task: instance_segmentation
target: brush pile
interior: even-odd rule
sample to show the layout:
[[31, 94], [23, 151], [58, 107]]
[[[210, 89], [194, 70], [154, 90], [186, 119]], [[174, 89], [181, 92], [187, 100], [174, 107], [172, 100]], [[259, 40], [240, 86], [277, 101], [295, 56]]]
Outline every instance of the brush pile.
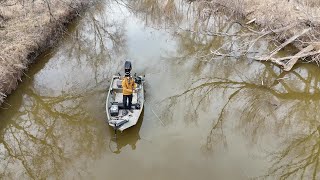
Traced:
[[[257, 38], [252, 41], [254, 43], [260, 38], [268, 36], [272, 36], [275, 43], [276, 47], [267, 54], [259, 57], [251, 57], [254, 59], [264, 61], [269, 60], [283, 67], [284, 71], [290, 71], [294, 65], [299, 60], [310, 62], [316, 62], [319, 66], [320, 60], [320, 0], [191, 0], [198, 4], [199, 10], [211, 15], [222, 12], [230, 16], [247, 20], [248, 22], [241, 24], [255, 34]], [[289, 45], [293, 45], [298, 49], [298, 53], [285, 57], [277, 57], [278, 52]], [[248, 26], [253, 23], [259, 27], [254, 30]], [[245, 46], [250, 48], [254, 45], [252, 43]], [[243, 51], [243, 54], [247, 54], [248, 48], [247, 51]]]

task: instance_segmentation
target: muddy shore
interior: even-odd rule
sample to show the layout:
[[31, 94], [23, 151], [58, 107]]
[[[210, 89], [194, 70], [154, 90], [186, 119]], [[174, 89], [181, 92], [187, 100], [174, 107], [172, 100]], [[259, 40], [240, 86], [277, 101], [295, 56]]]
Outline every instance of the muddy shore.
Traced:
[[5, 97], [13, 91], [17, 86], [27, 68], [36, 58], [40, 54], [54, 46], [61, 38], [70, 22], [76, 18], [87, 8], [94, 2], [89, 0], [46, 1], [42, 0], [28, 1], [13, 1], [9, 0], [0, 2], [0, 105], [4, 102]]

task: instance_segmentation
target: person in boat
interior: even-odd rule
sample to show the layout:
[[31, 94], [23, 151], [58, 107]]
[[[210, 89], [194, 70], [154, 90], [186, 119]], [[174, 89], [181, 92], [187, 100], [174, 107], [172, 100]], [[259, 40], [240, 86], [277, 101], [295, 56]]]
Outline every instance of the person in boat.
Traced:
[[123, 95], [123, 101], [124, 109], [128, 110], [132, 113], [133, 112], [131, 108], [132, 108], [132, 100], [135, 86], [135, 82], [133, 77], [132, 79], [130, 72], [131, 74], [131, 67], [132, 69], [131, 63], [130, 61], [126, 61], [125, 64], [125, 76], [122, 81]]

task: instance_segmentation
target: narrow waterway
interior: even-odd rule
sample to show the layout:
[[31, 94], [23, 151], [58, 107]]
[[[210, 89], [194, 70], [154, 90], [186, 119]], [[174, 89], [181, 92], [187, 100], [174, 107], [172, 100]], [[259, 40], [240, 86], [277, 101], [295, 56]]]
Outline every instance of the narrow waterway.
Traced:
[[[0, 177], [4, 179], [157, 179], [209, 179], [292, 178], [296, 177], [319, 178], [320, 129], [319, 122], [320, 99], [319, 68], [311, 64], [300, 64], [291, 72], [284, 72], [274, 64], [255, 62], [245, 58], [223, 57], [211, 57], [210, 53], [235, 37], [221, 37], [194, 32], [200, 28], [211, 30], [223, 30], [238, 31], [240, 27], [229, 23], [229, 18], [222, 15], [201, 20], [195, 5], [182, 1], [172, 1], [142, 0], [130, 1], [121, 0], [117, 1], [105, 1], [92, 8], [80, 19], [70, 27], [68, 34], [57, 47], [39, 57], [29, 70], [16, 91], [8, 97], [0, 113]], [[133, 72], [146, 75], [146, 102], [144, 111], [137, 125], [120, 134], [115, 141], [113, 131], [106, 123], [105, 102], [111, 76], [123, 70], [123, 62], [129, 58], [133, 64]], [[268, 44], [261, 39], [253, 48], [259, 53], [268, 50]]]

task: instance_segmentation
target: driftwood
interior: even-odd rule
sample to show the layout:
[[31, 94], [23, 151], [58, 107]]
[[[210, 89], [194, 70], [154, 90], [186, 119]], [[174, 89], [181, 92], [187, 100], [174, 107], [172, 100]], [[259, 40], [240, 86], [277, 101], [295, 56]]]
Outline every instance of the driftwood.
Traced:
[[[254, 57], [248, 57], [251, 59], [262, 61], [270, 61], [282, 67], [286, 71], [290, 71], [300, 58], [305, 58], [310, 57], [313, 59], [310, 61], [314, 61], [319, 62], [313, 57], [320, 57], [320, 42], [310, 42], [308, 46], [302, 49], [298, 53], [293, 56], [288, 56], [279, 58], [275, 57], [282, 49], [288, 45], [299, 41], [299, 38], [309, 32], [312, 28], [307, 28], [294, 35], [283, 43], [276, 47], [269, 55]], [[269, 35], [273, 33], [277, 33], [288, 30], [296, 26], [296, 24], [291, 24], [291, 25], [272, 30], [262, 31], [257, 31], [253, 30], [248, 26], [241, 24], [240, 25], [250, 31], [252, 33], [237, 34], [239, 33], [232, 34], [224, 33], [226, 34], [219, 33], [215, 33], [215, 36], [226, 36], [245, 37], [253, 35], [251, 34], [260, 35], [253, 40], [249, 42], [244, 46], [246, 48], [238, 49], [241, 53], [236, 53], [230, 52], [224, 53], [218, 52], [223, 48], [231, 46], [233, 42], [223, 44], [222, 46], [214, 50], [211, 50], [209, 54], [199, 56], [199, 58], [206, 58], [211, 56], [210, 60], [201, 60], [207, 62], [208, 62], [214, 59], [218, 56], [223, 57], [231, 57], [238, 58], [242, 56], [246, 56], [250, 53], [252, 53], [251, 49], [258, 40], [265, 36]], [[255, 20], [253, 19], [248, 22], [249, 24]], [[211, 33], [206, 35], [212, 35]]]
[[299, 37], [306, 33], [307, 32], [311, 30], [311, 28], [308, 28], [293, 36], [286, 41], [280, 45], [275, 49], [272, 51], [270, 55], [265, 57], [259, 58], [256, 59], [259, 60], [264, 61], [269, 60], [275, 55], [282, 49], [286, 46], [291, 43]]
[[247, 22], [246, 25], [253, 23], [255, 20], [256, 22], [256, 18], [253, 18], [253, 19]]
[[295, 65], [299, 58], [301, 58], [301, 57], [303, 54], [306, 58], [306, 56], [310, 56], [309, 54], [311, 53], [308, 53], [314, 49], [314, 46], [312, 45], [311, 45], [307, 46], [307, 47], [303, 49], [299, 52], [292, 58], [287, 62], [284, 68], [285, 71], [290, 71], [294, 65]]
[[293, 56], [288, 56], [280, 58], [271, 58], [271, 60], [275, 60], [282, 61], [288, 60], [287, 61], [292, 59], [295, 58], [302, 58], [310, 56], [316, 55], [320, 53], [319, 49], [318, 51], [304, 52], [306, 53], [300, 54], [300, 52]]
[[293, 36], [280, 45], [270, 53], [270, 55], [263, 57], [253, 58], [260, 61], [265, 61], [270, 60], [270, 61], [279, 65], [283, 67], [285, 71], [290, 71], [294, 65], [298, 60], [300, 58], [311, 56], [315, 55], [320, 53], [320, 51], [311, 51], [315, 48], [314, 47], [313, 45], [310, 45], [303, 49], [295, 55], [293, 56], [289, 56], [281, 58], [273, 58], [279, 51], [296, 40], [298, 38], [306, 33], [312, 29], [311, 28], [305, 29], [299, 33]]
[[[223, 27], [220, 31], [223, 32], [208, 33], [208, 35], [227, 37], [232, 36], [232, 38], [228, 38], [226, 42], [220, 48], [214, 49], [208, 54], [204, 55], [200, 53], [200, 58], [204, 58], [204, 61], [208, 62], [216, 58], [216, 56], [231, 57], [237, 58], [242, 57], [263, 61], [271, 61], [283, 67], [288, 72], [300, 58], [308, 62], [315, 62], [320, 66], [320, 42], [320, 22], [318, 16], [320, 12], [319, 4], [319, 0], [309, 0], [305, 3], [307, 0], [298, 1], [288, 0], [280, 1], [270, 0], [266, 1], [246, 0], [240, 1], [236, 3], [232, 0], [212, 0], [208, 1], [204, 0], [188, 0], [191, 2], [196, 1], [200, 10], [212, 9], [212, 13], [218, 12], [222, 12], [230, 15], [237, 19], [243, 18], [247, 20], [246, 22], [241, 21], [237, 23], [244, 28], [234, 33], [227, 28]], [[257, 49], [260, 46], [254, 46], [258, 43], [266, 36], [268, 36], [263, 43], [274, 43], [280, 45], [271, 52], [264, 55], [258, 55]], [[279, 51], [290, 44], [302, 51], [298, 53], [289, 56], [284, 59], [275, 57]], [[279, 43], [280, 39], [285, 41], [283, 44]], [[259, 25], [252, 27], [251, 24]], [[230, 40], [234, 42], [229, 43]]]

